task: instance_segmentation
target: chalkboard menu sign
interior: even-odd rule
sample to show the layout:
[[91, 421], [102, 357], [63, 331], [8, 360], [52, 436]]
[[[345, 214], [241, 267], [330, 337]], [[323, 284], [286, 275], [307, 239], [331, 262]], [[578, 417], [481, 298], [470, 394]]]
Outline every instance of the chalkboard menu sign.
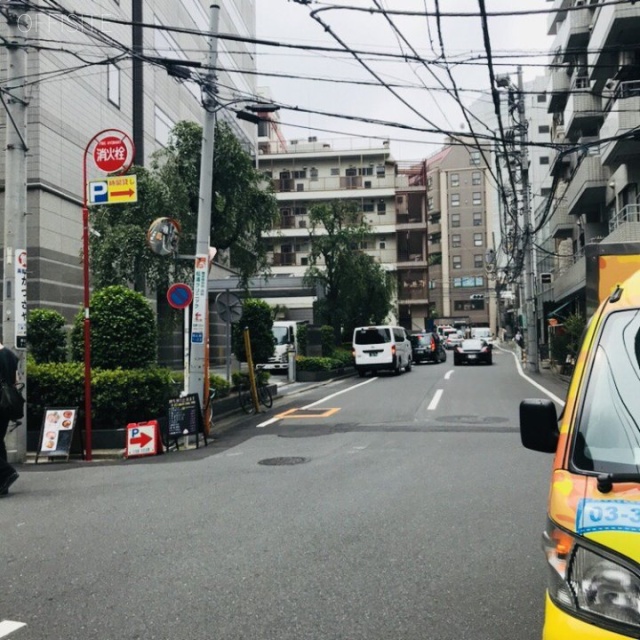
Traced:
[[38, 449], [35, 462], [37, 463], [39, 457], [56, 458], [64, 458], [68, 460], [70, 453], [77, 415], [78, 407], [63, 407], [61, 408], [46, 408], [45, 410]]
[[204, 429], [198, 393], [195, 393], [176, 398], [169, 399], [169, 404], [167, 424], [167, 429], [166, 433], [169, 439], [175, 439], [183, 436], [196, 435], [196, 446], [198, 446], [198, 433], [204, 434]]

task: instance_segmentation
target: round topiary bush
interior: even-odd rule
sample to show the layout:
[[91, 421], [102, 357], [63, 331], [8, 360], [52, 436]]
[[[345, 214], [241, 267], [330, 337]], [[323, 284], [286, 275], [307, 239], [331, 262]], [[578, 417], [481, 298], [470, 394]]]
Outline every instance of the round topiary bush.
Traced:
[[[90, 300], [91, 350], [91, 366], [107, 369], [134, 369], [148, 367], [156, 362], [157, 354], [157, 326], [154, 313], [149, 303], [141, 294], [116, 284], [94, 292]], [[83, 329], [84, 319], [82, 311], [76, 316], [72, 333], [72, 356], [74, 360], [84, 360], [84, 346]]]
[[27, 314], [27, 342], [29, 351], [36, 363], [56, 363], [65, 362], [67, 358], [67, 335], [65, 329], [65, 320], [61, 313], [49, 309], [34, 309]]

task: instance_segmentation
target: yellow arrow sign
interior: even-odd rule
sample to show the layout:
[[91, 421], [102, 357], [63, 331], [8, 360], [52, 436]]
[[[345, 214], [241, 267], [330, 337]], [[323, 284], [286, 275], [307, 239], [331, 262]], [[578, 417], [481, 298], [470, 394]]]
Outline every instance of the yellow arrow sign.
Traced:
[[89, 203], [93, 205], [125, 203], [137, 202], [137, 176], [133, 175], [111, 177], [98, 181], [91, 181], [89, 184]]

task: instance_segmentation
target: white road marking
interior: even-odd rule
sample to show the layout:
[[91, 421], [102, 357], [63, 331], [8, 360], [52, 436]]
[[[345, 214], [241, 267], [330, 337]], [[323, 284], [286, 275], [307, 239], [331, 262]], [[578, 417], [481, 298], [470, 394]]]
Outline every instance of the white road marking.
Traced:
[[445, 380], [449, 380], [453, 374], [454, 373], [454, 369], [450, 369], [444, 376]]
[[511, 353], [515, 360], [519, 375], [522, 377], [535, 387], [546, 395], [555, 402], [563, 407], [565, 406], [565, 402], [559, 398], [525, 374], [522, 368], [520, 360], [517, 354], [501, 349], [504, 353]]
[[435, 410], [443, 394], [443, 390], [442, 389], [438, 389], [435, 393], [433, 398], [427, 409], [431, 411], [431, 410]]
[[15, 621], [5, 620], [0, 623], [0, 639], [7, 637], [11, 634], [20, 629], [26, 626], [26, 623], [17, 622]]
[[275, 417], [268, 420], [257, 425], [257, 428], [264, 428], [280, 420], [280, 418], [276, 417]]
[[311, 408], [317, 405], [325, 402], [340, 395], [351, 391], [377, 380], [377, 377], [373, 377], [368, 380], [348, 388], [335, 393], [319, 400], [302, 408], [303, 410]]

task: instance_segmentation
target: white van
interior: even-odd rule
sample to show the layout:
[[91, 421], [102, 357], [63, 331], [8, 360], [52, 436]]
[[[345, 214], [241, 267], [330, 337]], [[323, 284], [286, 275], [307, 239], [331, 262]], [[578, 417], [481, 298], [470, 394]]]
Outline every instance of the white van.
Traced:
[[483, 340], [492, 345], [494, 341], [492, 332], [490, 328], [486, 327], [472, 327], [471, 330], [471, 337], [477, 339]]
[[403, 369], [408, 372], [412, 369], [412, 347], [405, 329], [401, 327], [385, 325], [360, 327], [354, 329], [353, 338], [353, 353], [356, 369], [361, 378], [368, 372], [375, 372], [383, 370], [392, 370], [397, 376]]

